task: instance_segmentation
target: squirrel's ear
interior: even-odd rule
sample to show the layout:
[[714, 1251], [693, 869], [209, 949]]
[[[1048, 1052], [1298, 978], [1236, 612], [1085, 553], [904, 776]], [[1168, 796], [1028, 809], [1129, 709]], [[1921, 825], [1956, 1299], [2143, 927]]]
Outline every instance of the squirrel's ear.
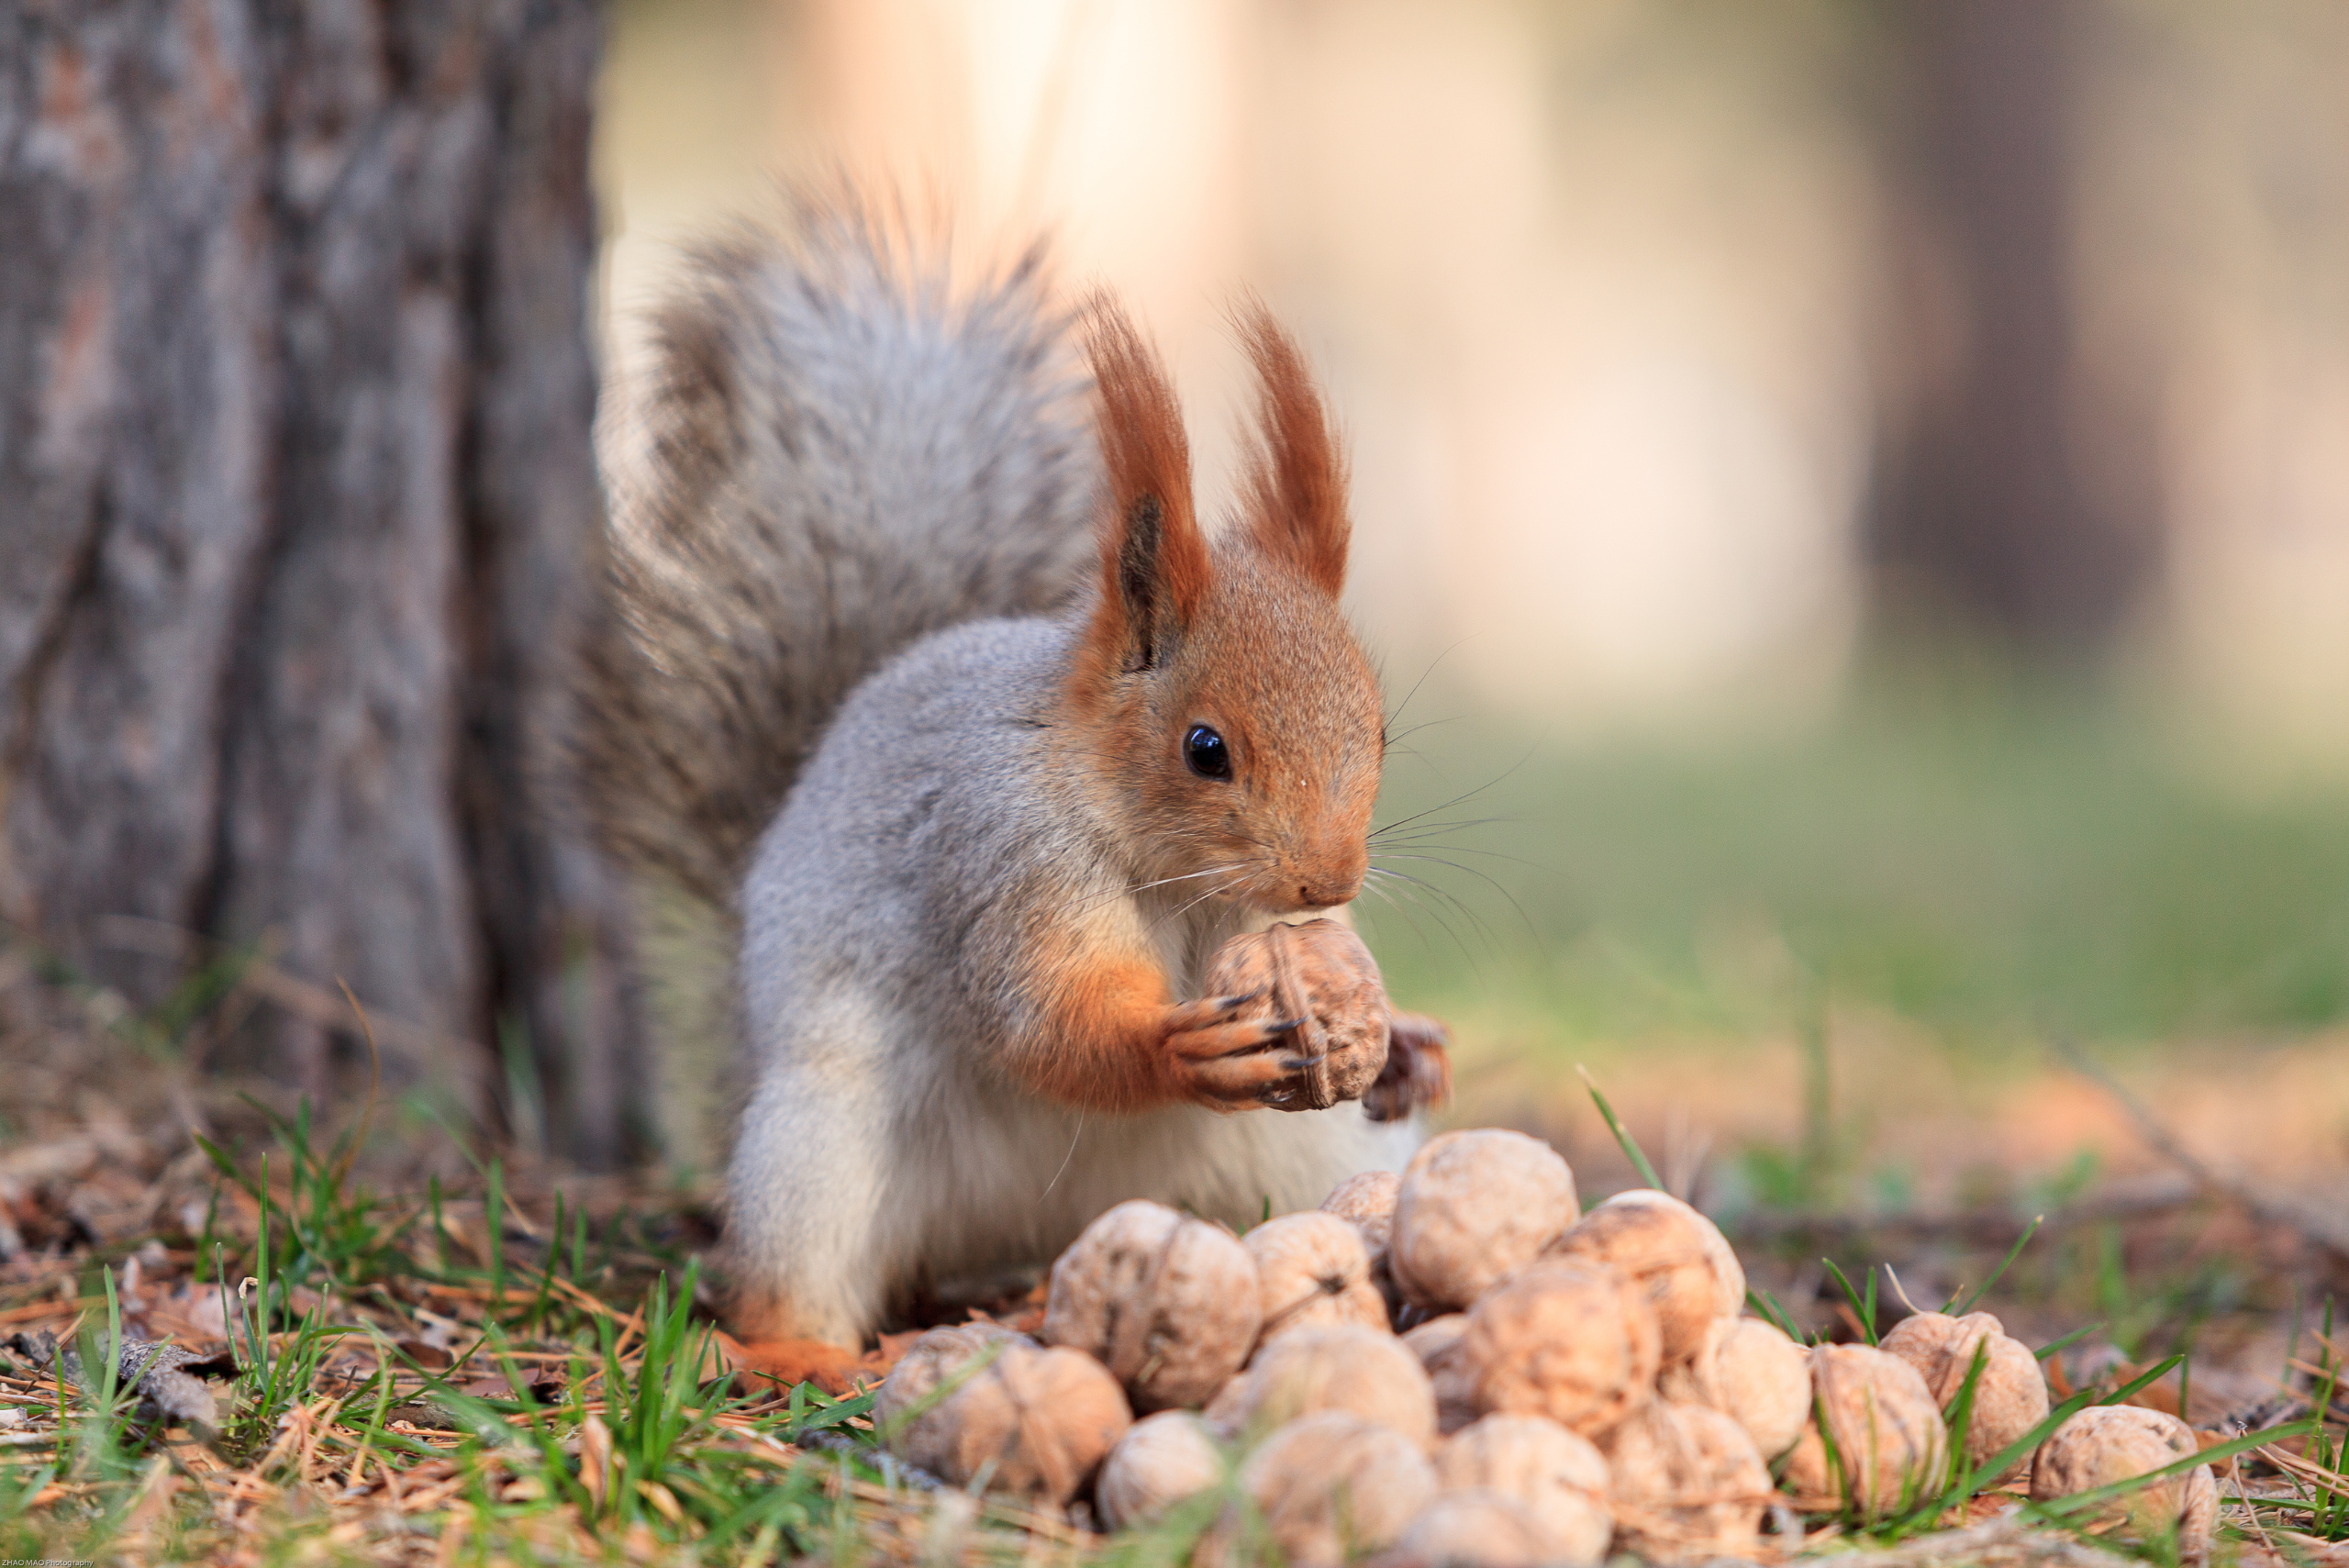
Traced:
[[1209, 557], [1193, 512], [1188, 450], [1179, 406], [1158, 357], [1114, 300], [1097, 296], [1085, 313], [1107, 490], [1101, 530], [1102, 594], [1090, 637], [1112, 669], [1143, 669], [1157, 663], [1196, 614], [1209, 584]]
[[1351, 525], [1346, 507], [1346, 469], [1325, 410], [1299, 350], [1262, 303], [1250, 298], [1234, 310], [1235, 324], [1258, 373], [1261, 399], [1258, 432], [1249, 473], [1250, 523], [1258, 546], [1276, 559], [1286, 561], [1334, 598], [1343, 587]]

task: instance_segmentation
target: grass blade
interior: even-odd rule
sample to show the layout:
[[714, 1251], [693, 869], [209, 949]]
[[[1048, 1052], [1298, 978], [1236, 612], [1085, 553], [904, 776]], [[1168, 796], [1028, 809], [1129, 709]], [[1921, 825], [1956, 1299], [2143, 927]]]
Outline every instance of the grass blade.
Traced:
[[1971, 1311], [2016, 1260], [2044, 1222], [2044, 1215], [2034, 1218], [2001, 1261], [1979, 1286], [1965, 1298], [1964, 1302], [1947, 1308], [1952, 1316], [1963, 1316]]
[[1578, 1065], [1577, 1071], [1602, 1118], [1630, 1161], [1648, 1186], [1662, 1191], [1664, 1184], [1641, 1148], [1623, 1125], [1586, 1069]]

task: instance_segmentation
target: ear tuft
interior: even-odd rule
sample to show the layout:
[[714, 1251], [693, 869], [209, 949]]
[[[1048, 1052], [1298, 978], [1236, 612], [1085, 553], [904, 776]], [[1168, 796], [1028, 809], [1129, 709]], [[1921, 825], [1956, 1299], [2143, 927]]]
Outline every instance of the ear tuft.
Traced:
[[1091, 635], [1099, 653], [1116, 668], [1149, 668], [1196, 615], [1209, 584], [1208, 552], [1194, 516], [1188, 449], [1178, 402], [1157, 355], [1114, 299], [1103, 294], [1090, 302], [1085, 312], [1089, 357], [1094, 376], [1097, 432], [1108, 487], [1101, 528], [1102, 596]]
[[1257, 438], [1249, 470], [1250, 520], [1257, 544], [1271, 556], [1287, 562], [1334, 598], [1342, 590], [1350, 536], [1345, 464], [1321, 400], [1297, 346], [1260, 301], [1250, 298], [1234, 309], [1234, 323], [1259, 376], [1261, 400]]

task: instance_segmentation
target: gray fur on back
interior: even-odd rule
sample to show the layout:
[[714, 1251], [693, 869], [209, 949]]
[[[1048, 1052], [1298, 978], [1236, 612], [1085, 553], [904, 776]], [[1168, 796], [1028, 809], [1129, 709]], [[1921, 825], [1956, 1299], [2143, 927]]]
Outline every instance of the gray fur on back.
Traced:
[[607, 416], [602, 439], [610, 511], [608, 610], [587, 651], [582, 745], [599, 824], [618, 851], [719, 905], [731, 904], [752, 842], [774, 817], [821, 731], [849, 691], [901, 649], [927, 634], [973, 619], [1047, 612], [1069, 603], [1088, 577], [1097, 464], [1066, 316], [1051, 305], [1039, 251], [962, 299], [885, 222], [851, 202], [799, 203], [791, 209], [792, 239], [747, 228], [688, 252], [679, 287], [653, 320], [653, 366], [633, 396]]

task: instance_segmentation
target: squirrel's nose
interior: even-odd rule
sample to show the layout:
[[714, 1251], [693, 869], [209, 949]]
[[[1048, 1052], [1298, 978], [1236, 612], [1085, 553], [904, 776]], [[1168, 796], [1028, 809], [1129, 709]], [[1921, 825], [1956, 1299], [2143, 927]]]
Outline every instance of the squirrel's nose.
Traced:
[[1360, 878], [1346, 883], [1324, 882], [1300, 884], [1297, 890], [1300, 903], [1308, 907], [1317, 908], [1333, 907], [1351, 902], [1360, 892]]

